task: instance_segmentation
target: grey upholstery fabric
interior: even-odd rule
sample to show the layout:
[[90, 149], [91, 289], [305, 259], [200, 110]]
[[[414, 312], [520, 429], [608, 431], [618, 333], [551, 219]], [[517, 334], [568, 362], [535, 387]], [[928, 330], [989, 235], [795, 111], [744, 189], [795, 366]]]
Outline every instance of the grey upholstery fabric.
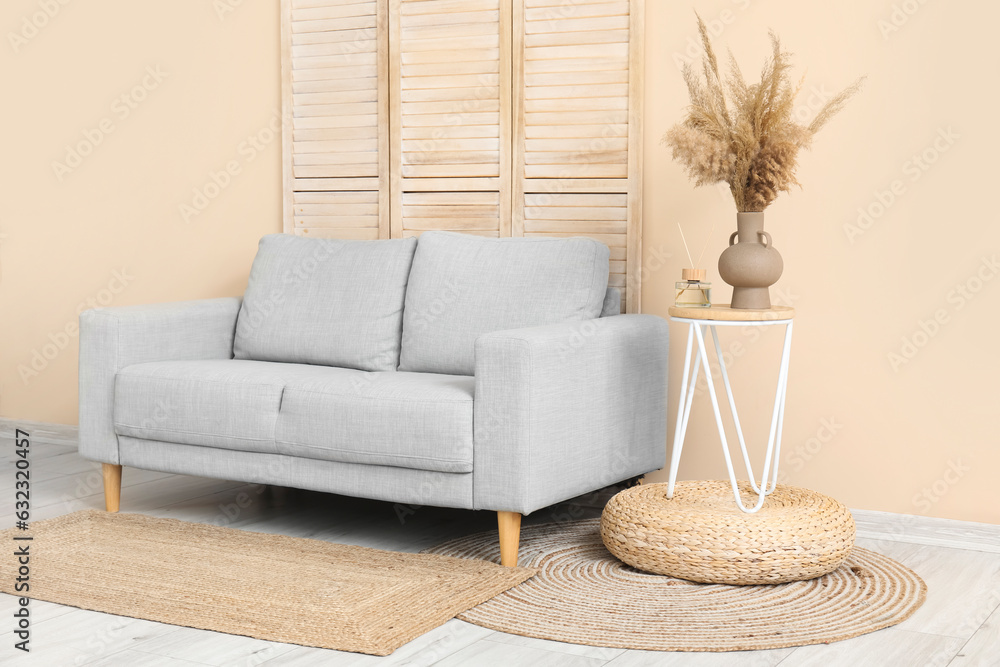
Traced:
[[286, 454], [306, 458], [462, 473], [472, 471], [473, 403], [474, 382], [472, 377], [417, 373], [367, 372], [333, 367], [242, 360], [158, 361], [129, 366], [118, 372], [115, 390], [114, 424], [117, 435], [243, 451]]
[[367, 373], [345, 369], [317, 367], [313, 373], [288, 383], [285, 387], [275, 436], [279, 453], [308, 458], [459, 473], [471, 472], [473, 463], [473, 399], [474, 381], [472, 377], [419, 373], [397, 372]]
[[538, 238], [492, 239], [447, 232], [426, 232], [420, 237], [410, 274], [403, 320], [403, 336], [399, 370], [468, 375], [473, 375], [475, 341], [481, 334], [501, 330], [596, 318], [602, 313], [609, 273], [609, 248], [600, 242], [585, 238]]
[[664, 467], [666, 455], [666, 393], [668, 326], [664, 319], [650, 315], [621, 315], [615, 317], [485, 334], [476, 341], [474, 477], [475, 507], [485, 509], [528, 512], [623, 479]]
[[[427, 505], [472, 509], [472, 474], [457, 474], [395, 467], [326, 461], [273, 454], [246, 452], [139, 439], [121, 436], [121, 463], [126, 466], [182, 474], [263, 484], [272, 484], [406, 504], [394, 508], [401, 521], [414, 511], [414, 506]], [[236, 510], [220, 506], [220, 523], [234, 518], [226, 512]]]
[[236, 332], [234, 353], [237, 359], [320, 364], [365, 370], [395, 370], [398, 364], [405, 292], [416, 239], [361, 241], [301, 238], [286, 234], [274, 234], [262, 238], [252, 266]]
[[209, 300], [88, 310], [80, 314], [79, 401], [79, 446], [81, 455], [89, 459], [110, 463], [119, 463], [118, 443], [113, 424], [113, 409], [115, 377], [119, 370], [129, 365], [160, 360], [228, 359], [232, 357], [233, 337], [241, 301], [238, 297]]
[[241, 450], [276, 453], [274, 431], [286, 379], [311, 367], [303, 365], [274, 363], [244, 360], [203, 360], [199, 361], [163, 361], [127, 366], [118, 373], [116, 382], [114, 420], [116, 434], [141, 438]]
[[606, 292], [600, 317], [616, 316], [621, 314], [621, 293], [619, 289], [615, 287], [609, 287]]

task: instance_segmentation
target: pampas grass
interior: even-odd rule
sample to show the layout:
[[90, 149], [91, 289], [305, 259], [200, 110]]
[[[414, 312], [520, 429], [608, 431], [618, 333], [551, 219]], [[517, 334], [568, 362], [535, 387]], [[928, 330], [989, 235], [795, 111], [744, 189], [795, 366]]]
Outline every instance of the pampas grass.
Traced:
[[771, 31], [772, 56], [765, 62], [759, 83], [747, 83], [731, 52], [729, 56], [730, 74], [724, 82], [720, 75], [719, 64], [704, 23], [698, 15], [698, 25], [704, 52], [701, 70], [686, 64], [682, 72], [692, 101], [686, 118], [665, 134], [664, 141], [672, 150], [673, 158], [684, 164], [697, 186], [725, 182], [729, 185], [739, 212], [763, 211], [781, 192], [799, 184], [795, 177], [798, 151], [810, 145], [813, 135], [827, 123], [861, 87], [863, 77], [825, 103], [808, 126], [794, 120], [794, 104], [803, 82], [791, 83], [791, 54], [782, 50], [778, 37]]

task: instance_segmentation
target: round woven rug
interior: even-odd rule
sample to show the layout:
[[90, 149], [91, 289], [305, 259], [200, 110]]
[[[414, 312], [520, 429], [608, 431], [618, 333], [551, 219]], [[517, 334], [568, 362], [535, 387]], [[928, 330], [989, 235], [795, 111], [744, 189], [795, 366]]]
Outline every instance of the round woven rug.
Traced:
[[[839, 569], [818, 579], [773, 585], [737, 586], [695, 583], [680, 579], [641, 572], [615, 559], [602, 544], [599, 519], [529, 526], [522, 528], [519, 565], [540, 569], [536, 576], [457, 617], [483, 627], [512, 634], [593, 646], [664, 651], [730, 651], [768, 649], [839, 641], [898, 624], [920, 607], [926, 597], [926, 585], [915, 573], [889, 558], [857, 546]], [[495, 531], [450, 541], [427, 551], [434, 553], [499, 562], [499, 548]]]

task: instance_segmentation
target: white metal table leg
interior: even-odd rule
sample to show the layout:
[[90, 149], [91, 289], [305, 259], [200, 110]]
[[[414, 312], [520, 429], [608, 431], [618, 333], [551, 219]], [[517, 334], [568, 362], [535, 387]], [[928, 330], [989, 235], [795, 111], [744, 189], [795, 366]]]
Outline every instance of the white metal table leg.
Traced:
[[[764, 466], [759, 487], [754, 482], [752, 468], [740, 425], [731, 387], [722, 357], [716, 329], [712, 324], [703, 325], [711, 329], [734, 421], [737, 427], [744, 460], [753, 489], [759, 495], [756, 504], [749, 508], [744, 505], [741, 498], [722, 419], [718, 399], [710, 372], [706, 369], [707, 382], [733, 493], [737, 506], [746, 513], [755, 513], [762, 506], [767, 494], [773, 491], [777, 483], [781, 437], [783, 422], [792, 331], [792, 322], [787, 322], [774, 403]], [[707, 351], [701, 326], [696, 324], [695, 332], [698, 344], [698, 354], [705, 359], [707, 368]]]
[[790, 356], [790, 350], [792, 338], [792, 328], [793, 322], [789, 322], [786, 326], [781, 363], [779, 374], [779, 392], [776, 396], [776, 403], [778, 403], [777, 430], [774, 454], [775, 465], [773, 470], [770, 491], [764, 491], [768, 494], [776, 488], [778, 477], [786, 396], [787, 392], [787, 379]]
[[749, 481], [754, 492], [760, 493], [760, 490], [755, 482], [751, 464], [736, 406], [735, 401], [717, 332], [717, 327], [711, 325], [710, 327], [723, 381], [740, 446], [744, 463]]
[[773, 461], [774, 467], [772, 484], [776, 485], [779, 462], [776, 456], [776, 451], [780, 452], [780, 436], [782, 428], [784, 405], [787, 383], [787, 376], [791, 336], [791, 323], [787, 323], [785, 337], [779, 370], [778, 381], [776, 389], [768, 440], [764, 468], [761, 481], [761, 492], [766, 496], [768, 475]]
[[701, 359], [700, 352], [696, 355], [693, 373], [690, 374], [693, 336], [695, 324], [691, 324], [689, 328], [677, 413], [675, 431], [672, 448], [670, 473], [668, 481], [667, 497], [672, 498], [688, 423], [692, 401], [700, 367]]
[[[765, 498], [764, 494], [759, 495], [757, 504], [752, 508], [745, 507], [740, 496], [738, 485], [730, 454], [724, 426], [711, 372], [706, 369], [706, 376], [711, 400], [728, 472], [735, 501], [738, 507], [746, 513], [756, 512], [762, 505]], [[695, 331], [700, 353], [706, 360], [707, 366], [707, 352], [701, 325], [696, 325]]]

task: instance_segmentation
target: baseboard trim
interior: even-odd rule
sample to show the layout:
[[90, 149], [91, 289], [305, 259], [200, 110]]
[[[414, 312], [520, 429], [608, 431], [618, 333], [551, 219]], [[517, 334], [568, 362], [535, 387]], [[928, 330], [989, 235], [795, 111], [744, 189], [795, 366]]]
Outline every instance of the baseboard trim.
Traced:
[[40, 422], [22, 419], [0, 418], [0, 438], [14, 437], [16, 429], [21, 429], [29, 432], [33, 442], [70, 446], [76, 448], [78, 443], [78, 427], [74, 425], [69, 425]]
[[851, 510], [857, 527], [857, 537], [863, 538], [978, 551], [992, 553], [1000, 553], [1000, 525], [955, 520], [868, 510]]

